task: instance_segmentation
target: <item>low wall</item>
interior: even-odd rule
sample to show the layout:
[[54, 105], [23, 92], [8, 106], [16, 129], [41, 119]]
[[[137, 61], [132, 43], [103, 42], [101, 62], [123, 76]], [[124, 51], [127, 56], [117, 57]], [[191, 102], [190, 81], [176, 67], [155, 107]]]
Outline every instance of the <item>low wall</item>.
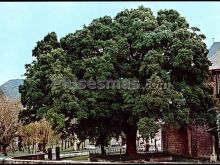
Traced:
[[18, 156], [13, 158], [14, 159], [30, 160], [45, 160], [45, 154], [41, 153], [43, 154], [34, 154], [22, 156]]
[[159, 153], [146, 153], [140, 154], [140, 153], [135, 157], [131, 157], [125, 154], [120, 154], [122, 155], [117, 154], [113, 155], [107, 155], [103, 156], [100, 154], [90, 154], [90, 156], [89, 156], [91, 161], [94, 162], [95, 162], [99, 161], [103, 159], [111, 161], [113, 160], [114, 161], [126, 161], [131, 160], [142, 159], [148, 161], [155, 159], [157, 161], [166, 161], [172, 159], [171, 157], [170, 159], [170, 155], [166, 155], [168, 154], [161, 152], [157, 152]]
[[144, 160], [148, 162], [180, 162], [184, 160], [195, 162], [200, 161], [205, 161], [205, 162], [209, 161], [209, 158], [200, 157], [184, 156], [180, 154], [181, 155], [175, 154], [170, 154], [163, 152], [159, 152], [157, 153], [152, 153], [138, 154], [136, 158], [129, 157], [129, 156], [125, 154], [119, 155], [107, 155], [103, 156], [99, 154], [91, 154], [90, 157], [90, 161], [94, 162], [98, 162], [103, 160], [114, 161], [126, 161], [140, 159]]
[[[7, 158], [3, 160], [0, 159], [0, 164], [109, 164], [110, 162], [87, 162], [79, 161], [81, 162], [77, 161], [67, 161], [69, 160], [61, 161], [51, 161], [47, 160], [49, 161], [45, 160], [23, 160], [15, 159]], [[114, 162], [112, 162], [110, 163], [114, 164]]]
[[[3, 160], [0, 160], [0, 164], [59, 164], [62, 162], [58, 161], [53, 161], [39, 160], [22, 160], [16, 159], [18, 160], [12, 159], [7, 159]], [[70, 162], [65, 162], [65, 164], [70, 164]]]

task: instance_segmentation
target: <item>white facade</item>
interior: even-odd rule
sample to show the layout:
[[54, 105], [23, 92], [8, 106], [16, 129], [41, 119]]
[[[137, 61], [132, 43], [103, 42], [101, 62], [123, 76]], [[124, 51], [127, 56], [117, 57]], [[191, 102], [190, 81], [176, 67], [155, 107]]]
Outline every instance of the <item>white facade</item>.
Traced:
[[[148, 150], [153, 151], [162, 151], [162, 131], [160, 128], [156, 134], [155, 134], [154, 138], [149, 138], [148, 144], [150, 145], [150, 149]], [[137, 134], [137, 139], [140, 139], [138, 140], [137, 141], [137, 147], [143, 145], [147, 144], [146, 143], [145, 139], [143, 139], [139, 133], [138, 131]], [[156, 146], [154, 145], [156, 144]], [[155, 142], [156, 140], [156, 143]]]

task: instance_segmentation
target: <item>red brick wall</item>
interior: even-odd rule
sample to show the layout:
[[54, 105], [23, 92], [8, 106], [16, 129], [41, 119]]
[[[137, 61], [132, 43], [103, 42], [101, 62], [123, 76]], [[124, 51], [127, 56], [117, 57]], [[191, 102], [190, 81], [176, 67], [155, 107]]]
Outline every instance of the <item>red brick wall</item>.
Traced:
[[170, 127], [166, 127], [165, 131], [166, 133], [166, 134], [163, 140], [164, 141], [163, 145], [164, 143], [165, 150], [169, 152], [170, 153], [183, 155], [187, 155], [188, 153], [188, 143], [187, 130], [185, 129]]
[[167, 151], [173, 154], [186, 155], [196, 156], [201, 157], [209, 157], [212, 152], [212, 136], [211, 134], [207, 132], [208, 127], [198, 126], [199, 127], [193, 126], [190, 127], [186, 129], [181, 128], [169, 127], [164, 128], [163, 133], [162, 131], [163, 149], [165, 151]]
[[206, 157], [211, 155], [212, 151], [213, 142], [212, 141], [212, 136], [209, 132], [205, 131], [209, 128], [207, 126], [205, 127], [200, 126], [196, 129], [195, 127], [194, 132], [195, 135], [196, 133], [197, 139], [195, 139], [197, 144], [197, 156], [202, 157]]
[[191, 137], [191, 138], [189, 142], [189, 144], [191, 147], [191, 154], [189, 155], [195, 156], [199, 155], [198, 154], [197, 150], [198, 152], [197, 145], [197, 138], [198, 140], [197, 136], [197, 132], [196, 134], [197, 130], [196, 127], [192, 126], [189, 128], [187, 129], [191, 131], [187, 132], [190, 133], [187, 135]]

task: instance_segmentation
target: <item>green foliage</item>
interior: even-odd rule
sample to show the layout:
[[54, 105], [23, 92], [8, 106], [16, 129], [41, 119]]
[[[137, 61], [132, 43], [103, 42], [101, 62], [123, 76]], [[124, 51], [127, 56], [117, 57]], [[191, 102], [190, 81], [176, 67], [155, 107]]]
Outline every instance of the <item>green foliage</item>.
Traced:
[[143, 117], [145, 118], [141, 118], [138, 123], [137, 126], [138, 124], [139, 131], [142, 136], [143, 137], [148, 139], [149, 137], [153, 138], [155, 135], [156, 132], [157, 134], [159, 127], [160, 127], [158, 123], [154, 123], [156, 122], [151, 118]]
[[27, 124], [33, 121], [37, 121], [41, 119], [41, 118], [38, 114], [39, 110], [42, 111], [42, 110], [46, 111], [51, 108], [51, 105], [53, 101], [53, 99], [51, 96], [51, 86], [50, 88], [51, 81], [50, 76], [53, 72], [52, 71], [52, 63], [54, 63], [56, 58], [55, 57], [53, 61], [53, 58], [51, 54], [52, 50], [58, 48], [59, 43], [57, 40], [56, 34], [53, 32], [45, 36], [43, 40], [38, 42], [37, 41], [37, 45], [34, 49], [32, 55], [37, 58], [31, 63], [33, 64], [28, 64], [24, 67], [26, 67], [26, 72], [25, 74], [26, 78], [24, 81], [23, 85], [19, 87], [19, 91], [21, 94], [21, 101], [22, 105], [26, 108], [20, 113], [20, 119], [22, 119], [25, 124]]
[[[128, 134], [130, 130], [136, 132], [138, 121], [152, 120], [156, 122], [162, 119], [166, 124], [183, 125], [193, 122], [199, 123], [203, 122], [214, 123], [214, 113], [210, 113], [208, 110], [215, 105], [209, 88], [206, 84], [209, 74], [209, 69], [210, 63], [207, 57], [208, 50], [204, 42], [205, 37], [198, 28], [190, 27], [185, 18], [180, 15], [176, 10], [160, 10], [155, 17], [150, 8], [146, 8], [142, 6], [136, 9], [125, 10], [118, 13], [115, 18], [106, 16], [93, 20], [92, 23], [73, 33], [69, 34], [58, 41], [54, 32], [47, 35], [42, 41], [38, 42], [33, 51], [33, 56], [37, 58], [30, 64], [26, 65], [26, 78], [23, 85], [20, 89], [22, 103], [25, 108], [20, 115], [24, 121], [29, 122], [45, 117], [52, 123], [57, 130], [61, 131], [65, 134], [76, 132], [81, 138], [99, 138], [101, 132], [106, 131], [104, 140], [110, 135], [114, 134], [118, 135], [121, 130]], [[78, 80], [104, 80], [108, 79], [119, 80], [139, 80], [141, 89], [87, 89], [80, 90], [78, 86], [73, 84], [66, 86], [61, 83], [52, 85], [53, 79], [66, 79], [67, 81], [74, 82]], [[91, 132], [97, 128], [97, 133], [93, 134]], [[78, 122], [73, 122], [76, 118]], [[153, 125], [149, 125], [153, 130]]]

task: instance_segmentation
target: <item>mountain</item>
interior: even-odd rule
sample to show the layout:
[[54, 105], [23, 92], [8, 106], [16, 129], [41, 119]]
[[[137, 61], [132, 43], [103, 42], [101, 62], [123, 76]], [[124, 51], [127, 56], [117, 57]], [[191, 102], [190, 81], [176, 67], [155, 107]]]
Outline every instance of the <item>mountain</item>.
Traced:
[[23, 84], [23, 80], [21, 79], [14, 79], [10, 80], [0, 86], [0, 91], [1, 89], [4, 94], [5, 95], [9, 97], [14, 100], [18, 100], [20, 99], [19, 86]]

